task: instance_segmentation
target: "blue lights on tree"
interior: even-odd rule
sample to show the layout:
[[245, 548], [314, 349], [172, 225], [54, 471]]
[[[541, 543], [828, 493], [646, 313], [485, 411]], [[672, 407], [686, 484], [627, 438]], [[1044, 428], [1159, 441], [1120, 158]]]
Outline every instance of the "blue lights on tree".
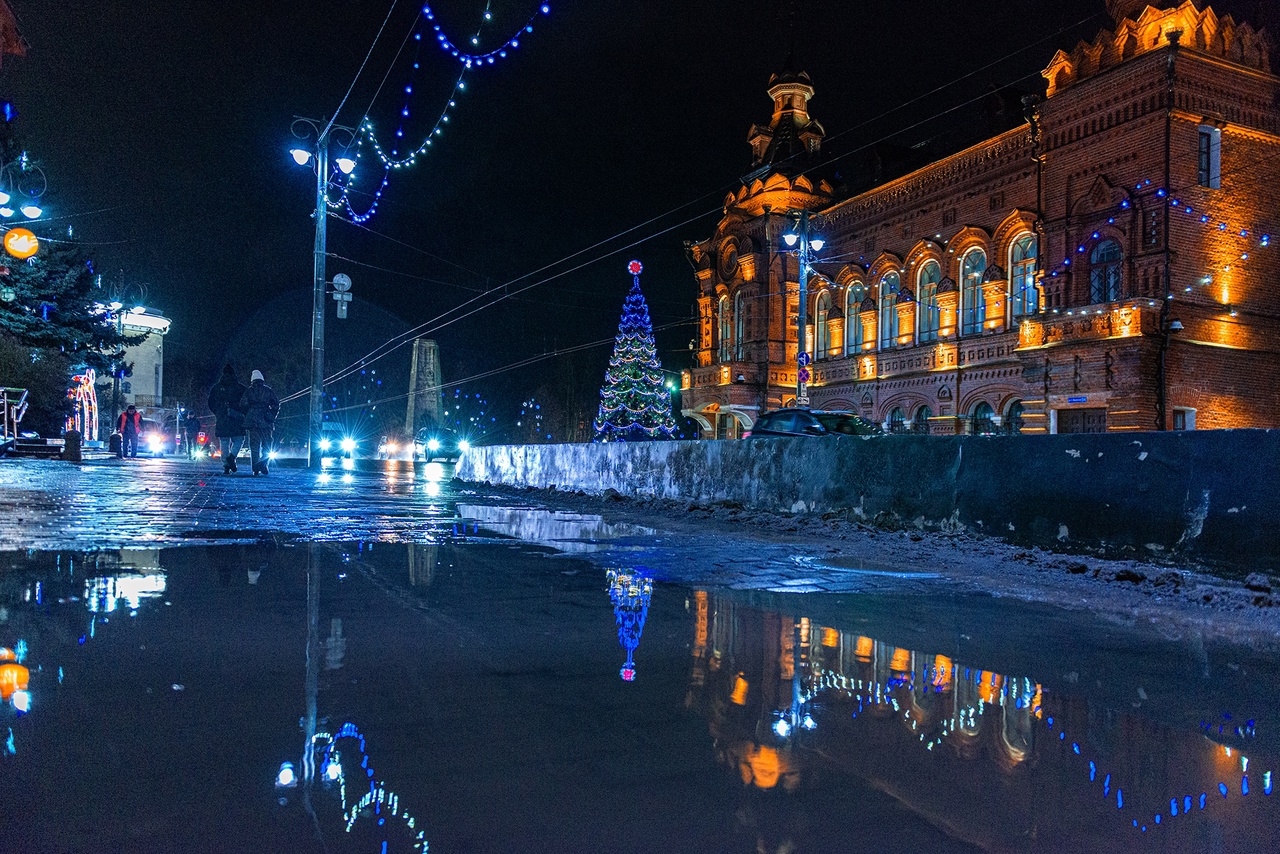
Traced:
[[625, 303], [602, 393], [597, 417], [593, 423], [597, 441], [636, 441], [670, 439], [675, 438], [676, 426], [671, 410], [670, 395], [664, 384], [662, 367], [658, 357], [647, 305], [640, 287], [640, 274], [643, 268], [639, 261], [631, 261], [627, 269], [633, 276], [633, 284]]

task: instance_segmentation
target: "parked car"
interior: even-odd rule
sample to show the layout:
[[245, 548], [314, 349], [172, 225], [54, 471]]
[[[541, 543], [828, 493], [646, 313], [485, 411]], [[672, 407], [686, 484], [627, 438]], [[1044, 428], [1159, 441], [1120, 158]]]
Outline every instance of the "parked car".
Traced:
[[470, 443], [451, 429], [437, 427], [424, 427], [415, 435], [414, 446], [414, 460], [439, 460], [456, 461], [462, 453], [470, 449]]
[[883, 435], [885, 431], [878, 425], [852, 412], [811, 410], [796, 408], [786, 408], [762, 414], [751, 430], [744, 434], [744, 438], [753, 437], [784, 436]]
[[158, 422], [142, 418], [138, 452], [155, 456], [162, 456], [176, 452], [176, 436], [166, 432]]

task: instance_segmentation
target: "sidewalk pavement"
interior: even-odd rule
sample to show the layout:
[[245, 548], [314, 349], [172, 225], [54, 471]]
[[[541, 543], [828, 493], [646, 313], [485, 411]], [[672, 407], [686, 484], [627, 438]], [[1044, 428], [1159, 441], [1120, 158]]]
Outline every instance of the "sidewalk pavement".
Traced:
[[329, 470], [325, 480], [307, 469], [275, 465], [269, 477], [251, 477], [246, 464], [238, 475], [223, 476], [221, 463], [169, 457], [120, 460], [112, 458], [73, 464], [57, 460], [11, 459], [0, 461], [0, 550], [84, 550], [158, 546], [213, 540], [254, 539], [271, 531], [316, 540], [424, 539], [432, 527], [454, 522], [453, 508], [438, 497], [441, 492], [406, 462], [377, 463], [374, 471]]

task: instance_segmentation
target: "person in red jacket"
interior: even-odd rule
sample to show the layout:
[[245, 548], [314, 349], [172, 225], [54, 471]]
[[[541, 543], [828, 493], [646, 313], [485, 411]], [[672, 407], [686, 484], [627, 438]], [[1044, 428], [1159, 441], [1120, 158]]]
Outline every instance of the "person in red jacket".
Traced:
[[119, 458], [136, 458], [137, 454], [138, 439], [141, 431], [141, 415], [131, 403], [120, 416], [118, 421], [117, 430], [121, 435]]

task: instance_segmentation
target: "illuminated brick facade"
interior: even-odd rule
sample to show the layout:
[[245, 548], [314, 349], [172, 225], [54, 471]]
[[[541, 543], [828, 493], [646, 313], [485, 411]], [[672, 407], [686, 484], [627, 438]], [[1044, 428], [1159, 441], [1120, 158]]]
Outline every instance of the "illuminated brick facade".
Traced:
[[750, 131], [756, 168], [725, 202], [724, 216], [712, 238], [687, 246], [699, 288], [700, 320], [695, 365], [685, 376], [684, 413], [699, 420], [707, 437], [735, 437], [763, 411], [795, 402], [799, 263], [779, 240], [802, 210], [826, 242], [809, 275], [806, 342], [815, 359], [809, 391], [813, 408], [853, 410], [889, 427], [933, 432], [1061, 432], [1280, 426], [1280, 97], [1264, 35], [1191, 0], [1179, 4], [1110, 1], [1115, 28], [1049, 61], [1045, 98], [1027, 100], [1023, 125], [850, 198], [818, 176], [824, 129], [807, 114], [813, 89], [806, 75], [787, 72], [772, 79], [773, 120]]

